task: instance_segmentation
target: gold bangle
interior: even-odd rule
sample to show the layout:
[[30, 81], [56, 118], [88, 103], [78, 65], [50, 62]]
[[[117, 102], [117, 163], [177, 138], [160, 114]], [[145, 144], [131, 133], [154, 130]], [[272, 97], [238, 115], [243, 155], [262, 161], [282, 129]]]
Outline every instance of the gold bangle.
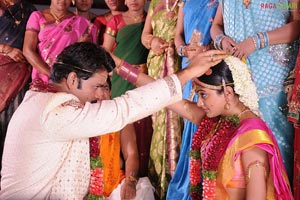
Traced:
[[290, 93], [288, 92], [292, 91], [294, 86], [291, 84], [292, 85], [287, 85], [285, 88], [285, 93]]
[[136, 185], [137, 185], [137, 181], [138, 182], [136, 178], [135, 177], [131, 175], [131, 176], [126, 177], [126, 179], [124, 180], [134, 183]]
[[147, 37], [146, 40], [146, 47], [147, 49], [151, 49], [151, 43], [154, 37], [152, 34], [150, 34], [145, 37]]

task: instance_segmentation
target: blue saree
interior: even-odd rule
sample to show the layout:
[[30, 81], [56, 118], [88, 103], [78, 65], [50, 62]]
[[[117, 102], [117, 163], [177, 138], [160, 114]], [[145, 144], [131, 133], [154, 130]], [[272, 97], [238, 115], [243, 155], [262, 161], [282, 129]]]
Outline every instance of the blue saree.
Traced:
[[[257, 50], [246, 59], [252, 73], [253, 79], [256, 85], [259, 98], [259, 108], [263, 118], [271, 129], [274, 134], [279, 146], [290, 181], [292, 180], [293, 152], [293, 129], [286, 116], [280, 109], [287, 105], [286, 95], [284, 89], [283, 83], [295, 65], [295, 61], [297, 53], [297, 47], [296, 43], [289, 44], [271, 45], [265, 48]], [[225, 34], [232, 38], [235, 42], [240, 42], [244, 40], [258, 32], [270, 31], [283, 26], [289, 22], [290, 16], [290, 11], [279, 6], [289, 3], [287, 0], [268, 0], [267, 3], [274, 6], [271, 8], [266, 8], [261, 1], [256, 0], [252, 0], [248, 8], [243, 5], [243, 1], [222, 0], [222, 7]]]
[[[205, 46], [209, 44], [211, 41], [210, 31], [212, 19], [214, 18], [218, 5], [218, 1], [212, 1], [206, 0], [202, 1], [194, 0], [188, 0], [184, 1], [184, 5], [183, 9], [184, 13], [184, 29], [185, 43], [188, 44], [193, 33], [195, 29], [202, 33], [202, 39], [200, 43]], [[167, 195], [167, 199], [173, 200], [178, 199], [183, 200], [190, 199], [189, 192], [189, 152], [192, 138], [197, 129], [197, 126], [188, 120], [184, 119], [184, 127], [182, 139], [182, 142], [179, 159], [174, 175], [172, 178], [168, 188]], [[183, 98], [193, 100], [191, 101], [197, 102], [198, 96], [192, 94], [192, 81], [190, 81], [184, 86], [183, 93]], [[188, 63], [186, 63], [187, 58], [183, 56], [182, 65], [183, 69], [187, 67]]]

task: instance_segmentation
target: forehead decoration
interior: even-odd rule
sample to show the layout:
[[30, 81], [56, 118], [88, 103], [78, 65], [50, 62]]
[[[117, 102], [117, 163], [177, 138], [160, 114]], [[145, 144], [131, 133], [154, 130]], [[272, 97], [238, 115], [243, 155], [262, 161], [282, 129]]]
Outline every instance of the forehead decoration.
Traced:
[[[244, 105], [248, 107], [254, 112], [258, 115], [260, 115], [258, 105], [258, 97], [255, 84], [254, 85], [249, 67], [242, 61], [239, 58], [231, 56], [228, 56], [228, 57], [224, 59], [225, 63], [228, 65], [233, 77], [233, 83], [226, 83], [225, 85], [227, 86], [234, 85], [234, 89], [236, 94], [239, 95], [239, 99]], [[221, 90], [224, 85], [225, 84], [217, 85], [210, 85], [202, 82], [197, 79], [194, 79], [194, 84], [195, 82], [196, 87], [212, 89], [213, 90]]]

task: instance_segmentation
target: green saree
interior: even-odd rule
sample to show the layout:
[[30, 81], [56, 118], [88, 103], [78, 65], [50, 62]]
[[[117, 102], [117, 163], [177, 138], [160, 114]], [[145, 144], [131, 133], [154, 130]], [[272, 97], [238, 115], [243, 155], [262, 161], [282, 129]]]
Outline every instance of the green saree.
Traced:
[[[148, 53], [148, 49], [143, 46], [141, 42], [141, 36], [144, 25], [144, 22], [134, 24], [126, 25], [119, 29], [116, 36], [116, 42], [117, 44], [113, 54], [131, 64], [141, 64], [146, 63]], [[115, 73], [114, 73], [112, 77], [112, 98], [117, 97], [123, 94], [128, 90], [134, 89], [136, 87], [130, 83]]]
[[[125, 24], [117, 31], [116, 40], [116, 47], [114, 51], [115, 55], [129, 63], [138, 65], [141, 64], [145, 64], [147, 60], [147, 56], [149, 51], [142, 45], [141, 40], [141, 36], [144, 25], [144, 22], [126, 25], [122, 18], [122, 14], [117, 16], [115, 16], [120, 23], [121, 24]], [[134, 123], [135, 130], [136, 132], [137, 144], [139, 152], [139, 176], [143, 177], [148, 175], [148, 168], [150, 147], [152, 134], [153, 133], [151, 117], [147, 117]], [[130, 83], [115, 73], [114, 73], [112, 77], [112, 98], [120, 96], [124, 94], [128, 90], [134, 89], [136, 87]]]

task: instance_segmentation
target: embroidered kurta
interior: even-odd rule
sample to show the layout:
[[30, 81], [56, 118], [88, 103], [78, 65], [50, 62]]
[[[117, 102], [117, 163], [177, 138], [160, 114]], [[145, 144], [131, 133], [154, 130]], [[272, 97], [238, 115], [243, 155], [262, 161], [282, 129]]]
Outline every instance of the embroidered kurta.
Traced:
[[179, 81], [174, 74], [170, 77], [165, 78], [128, 92], [124, 95], [111, 100], [105, 100], [98, 103], [87, 103], [83, 106], [76, 97], [70, 94], [62, 93], [47, 93], [28, 91], [22, 103], [13, 116], [8, 129], [4, 150], [0, 197], [2, 199], [83, 199], [88, 192], [90, 173], [89, 141], [88, 137], [93, 137], [102, 134], [118, 131], [126, 125], [146, 116], [164, 107], [181, 99], [181, 87]]

